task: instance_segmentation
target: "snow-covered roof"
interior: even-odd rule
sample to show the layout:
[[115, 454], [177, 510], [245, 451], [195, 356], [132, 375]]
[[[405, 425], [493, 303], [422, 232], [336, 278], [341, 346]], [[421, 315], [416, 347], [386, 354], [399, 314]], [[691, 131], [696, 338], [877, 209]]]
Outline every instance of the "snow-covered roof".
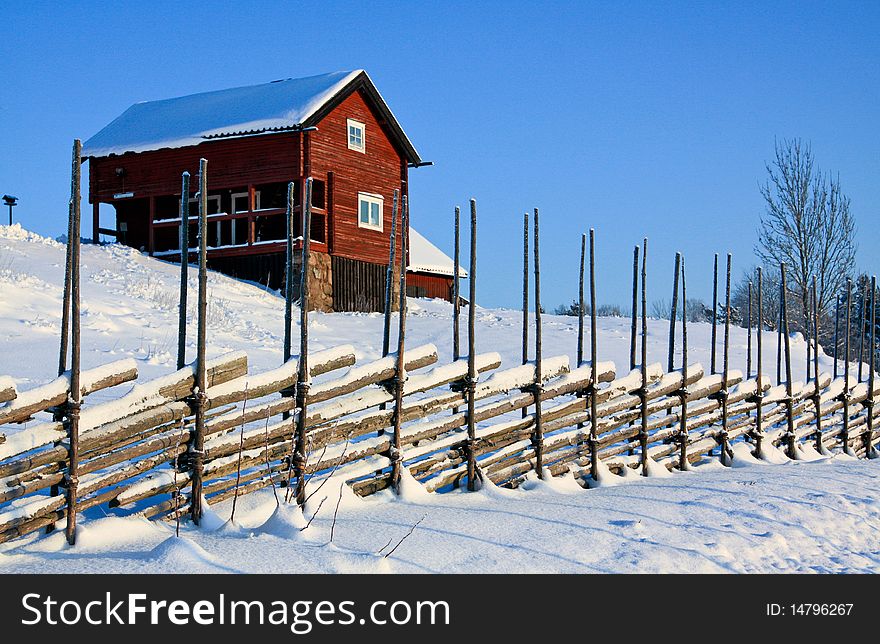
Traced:
[[364, 70], [353, 70], [328, 73], [304, 78], [280, 80], [262, 84], [201, 93], [176, 98], [136, 103], [85, 142], [83, 153], [85, 157], [101, 157], [110, 155], [196, 145], [212, 138], [246, 135], [293, 129], [315, 124], [308, 122], [343, 91], [356, 85], [364, 87], [390, 119], [389, 125], [400, 140], [412, 162], [419, 162], [417, 154]]
[[[452, 277], [454, 273], [454, 260], [447, 255], [410, 226], [409, 231], [409, 258], [408, 271], [430, 273]], [[459, 266], [459, 278], [467, 278], [467, 272]]]

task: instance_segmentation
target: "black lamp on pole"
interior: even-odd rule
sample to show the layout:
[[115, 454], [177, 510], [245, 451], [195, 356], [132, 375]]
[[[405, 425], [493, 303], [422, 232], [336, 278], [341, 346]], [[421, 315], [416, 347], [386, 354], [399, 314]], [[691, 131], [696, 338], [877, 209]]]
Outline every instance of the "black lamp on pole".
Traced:
[[13, 207], [17, 205], [18, 198], [14, 196], [10, 195], [3, 195], [2, 199], [3, 199], [5, 205], [9, 206], [9, 225], [11, 226], [13, 223]]

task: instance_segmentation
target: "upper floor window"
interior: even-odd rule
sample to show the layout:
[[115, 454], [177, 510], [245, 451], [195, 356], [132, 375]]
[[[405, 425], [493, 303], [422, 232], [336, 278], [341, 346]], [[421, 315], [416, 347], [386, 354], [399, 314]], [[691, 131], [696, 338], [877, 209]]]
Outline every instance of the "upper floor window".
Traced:
[[358, 205], [359, 217], [358, 222], [360, 227], [370, 228], [381, 231], [383, 227], [382, 215], [383, 205], [383, 200], [382, 196], [365, 193], [358, 193]]
[[365, 124], [361, 122], [351, 119], [347, 119], [348, 144], [348, 148], [354, 150], [361, 152], [365, 152]]

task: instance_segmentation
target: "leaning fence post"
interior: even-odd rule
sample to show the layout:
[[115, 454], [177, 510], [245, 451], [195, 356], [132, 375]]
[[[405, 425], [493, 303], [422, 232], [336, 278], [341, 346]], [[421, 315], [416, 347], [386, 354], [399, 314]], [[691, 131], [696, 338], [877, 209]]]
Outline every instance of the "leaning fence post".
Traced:
[[542, 337], [541, 314], [540, 283], [539, 230], [539, 211], [535, 207], [534, 212], [534, 268], [535, 290], [535, 377], [533, 388], [535, 411], [534, 431], [532, 437], [532, 442], [535, 453], [536, 464], [535, 469], [539, 479], [544, 479], [543, 464], [543, 426], [541, 396], [542, 390]]
[[[528, 318], [529, 300], [529, 215], [526, 211], [523, 217], [523, 270], [522, 293], [522, 365], [527, 364], [529, 352], [528, 347], [528, 335], [529, 323]], [[527, 405], [522, 408], [522, 417], [525, 418], [528, 414]]]
[[875, 375], [876, 337], [876, 276], [872, 276], [871, 281], [870, 314], [869, 320], [870, 328], [870, 345], [869, 349], [870, 353], [868, 367], [868, 394], [865, 401], [865, 406], [867, 411], [866, 426], [866, 430], [864, 434], [864, 445], [867, 458], [876, 458], [877, 456], [873, 450], [873, 410], [875, 403], [874, 397]]
[[747, 359], [746, 380], [751, 379], [752, 357], [752, 326], [753, 322], [752, 309], [752, 281], [749, 279], [747, 287], [747, 295], [748, 299], [747, 310], [747, 316], [748, 320], [747, 325]]
[[635, 244], [633, 252], [632, 294], [631, 322], [630, 335], [630, 370], [634, 370], [636, 366], [637, 346], [637, 331], [638, 309], [638, 282], [639, 260], [639, 246]]
[[[577, 358], [576, 363], [579, 368], [583, 361], [584, 320], [584, 273], [586, 236], [582, 234], [579, 271], [579, 289], [578, 312], [578, 327]], [[591, 228], [591, 244], [593, 233]]]
[[[61, 323], [61, 337], [59, 354], [58, 375], [62, 376], [67, 369], [67, 357], [69, 349], [70, 323], [71, 289], [73, 254], [74, 247], [72, 239], [75, 233], [74, 212], [74, 200], [73, 196], [75, 189], [72, 184], [69, 205], [68, 238], [66, 252], [62, 318]], [[72, 166], [72, 181], [73, 183], [76, 170]], [[73, 163], [76, 163], [75, 150]]]
[[292, 315], [294, 295], [294, 285], [293, 281], [294, 271], [295, 237], [295, 206], [294, 202], [295, 192], [295, 184], [291, 181], [288, 185], [286, 219], [286, 252], [285, 275], [285, 320], [283, 358], [286, 363], [292, 355]]
[[688, 366], [687, 307], [685, 261], [683, 256], [681, 262], [682, 314], [682, 386], [678, 393], [681, 407], [680, 418], [680, 425], [678, 438], [679, 442], [679, 470], [684, 471], [688, 466], [687, 448], [688, 444], [687, 411], [688, 394], [687, 390]]
[[308, 314], [310, 303], [309, 274], [311, 218], [311, 206], [313, 182], [311, 176], [306, 180], [303, 204], [302, 248], [300, 286], [300, 346], [296, 390], [296, 403], [297, 411], [295, 431], [295, 449], [292, 455], [296, 480], [296, 503], [302, 509], [306, 500], [305, 488], [306, 450], [306, 423], [308, 396], [310, 385], [308, 354], [309, 349], [308, 330]]
[[833, 377], [836, 381], [839, 371], [838, 367], [839, 359], [839, 331], [840, 309], [841, 298], [838, 294], [836, 298], [835, 315], [834, 346], [833, 353], [834, 360]]
[[755, 403], [756, 407], [756, 420], [754, 434], [755, 449], [753, 455], [758, 459], [763, 458], [763, 396], [764, 398], [762, 361], [763, 355], [763, 274], [762, 267], [757, 267], [757, 291], [758, 307], [757, 334], [756, 338], [757, 346], [756, 365], [757, 363]]
[[[294, 287], [295, 224], [295, 182], [289, 182], [287, 196], [286, 223], [286, 250], [285, 273], [285, 293], [283, 361], [287, 363], [290, 359], [292, 354], [292, 335]], [[282, 397], [289, 398], [295, 396], [295, 387], [286, 387], [280, 392]], [[282, 413], [282, 420], [289, 420], [290, 412], [286, 411]], [[288, 476], [293, 465], [292, 460], [288, 463]]]
[[[459, 275], [460, 271], [460, 207], [456, 206], [454, 210], [454, 264], [453, 287], [453, 307], [452, 311], [453, 323], [453, 332], [452, 336], [453, 344], [453, 361], [456, 362], [460, 359], [460, 279]], [[458, 407], [454, 407], [451, 413], [458, 414]]]
[[[637, 352], [638, 310], [638, 285], [639, 263], [639, 246], [635, 245], [633, 251], [632, 293], [630, 336], [630, 372], [636, 368]], [[632, 441], [628, 441], [628, 455], [631, 456], [634, 454]], [[631, 427], [635, 424], [633, 420], [630, 425]]]
[[864, 282], [864, 288], [861, 289], [861, 296], [859, 308], [859, 333], [858, 374], [857, 379], [859, 384], [863, 381], [864, 346], [866, 319], [865, 309], [867, 300], [867, 279]]
[[391, 463], [391, 486], [396, 493], [400, 493], [401, 468], [402, 464], [401, 441], [402, 410], [404, 385], [406, 378], [404, 354], [405, 348], [406, 315], [407, 311], [406, 286], [407, 245], [409, 224], [409, 215], [408, 198], [406, 194], [402, 195], [401, 213], [401, 246], [399, 288], [399, 315], [398, 338], [394, 387], [394, 393], [395, 405], [393, 415], [393, 430], [392, 445], [389, 451]]
[[850, 388], [850, 361], [851, 317], [852, 281], [849, 277], [847, 280], [847, 287], [845, 317], [845, 337], [844, 350], [845, 354], [844, 367], [844, 388], [840, 395], [840, 399], [843, 407], [842, 412], [842, 429], [840, 434], [844, 452], [849, 453], [849, 402], [851, 397]]
[[670, 316], [670, 325], [668, 343], [668, 362], [667, 371], [672, 372], [674, 368], [675, 332], [675, 322], [677, 313], [680, 268], [681, 258], [681, 253], [677, 252], [675, 258], [675, 263], [673, 287], [672, 302]]
[[467, 468], [468, 490], [473, 491], [477, 489], [477, 480], [482, 480], [482, 476], [477, 467], [475, 450], [476, 440], [475, 395], [477, 376], [475, 357], [476, 284], [477, 232], [477, 219], [475, 199], [470, 199], [470, 252], [469, 295], [470, 302], [468, 316], [468, 370], [465, 384], [467, 397]]
[[798, 457], [796, 447], [796, 439], [793, 409], [792, 369], [791, 364], [791, 354], [787, 297], [786, 266], [783, 262], [781, 269], [782, 310], [784, 330], [784, 343], [786, 378], [786, 393], [785, 402], [787, 425], [786, 437], [788, 456], [795, 461]]
[[69, 450], [68, 471], [66, 476], [67, 492], [67, 514], [66, 537], [69, 544], [74, 545], [76, 541], [77, 500], [79, 455], [79, 423], [81, 406], [80, 361], [81, 350], [80, 335], [80, 295], [81, 196], [81, 159], [82, 145], [80, 139], [75, 139], [73, 151], [73, 181], [72, 190], [73, 236], [68, 242], [73, 244], [71, 254], [72, 261], [71, 286], [71, 363], [70, 394], [67, 404]]
[[648, 465], [648, 414], [647, 391], [648, 382], [647, 377], [647, 309], [646, 281], [647, 273], [646, 267], [647, 251], [647, 238], [643, 239], [643, 246], [641, 272], [641, 303], [642, 309], [641, 324], [642, 328], [641, 343], [641, 385], [638, 394], [640, 400], [641, 424], [639, 435], [641, 453], [640, 455], [642, 476], [649, 476]]
[[595, 482], [599, 479], [598, 427], [597, 396], [598, 377], [597, 358], [597, 315], [596, 292], [595, 243], [595, 234], [594, 229], [590, 228], [590, 294], [591, 316], [591, 377], [588, 392], [590, 400], [590, 441], [591, 475]]
[[[579, 270], [578, 321], [578, 328], [577, 349], [576, 364], [579, 368], [583, 361], [584, 320], [584, 275], [585, 253], [585, 245], [586, 235], [582, 234], [581, 239], [581, 246]], [[577, 397], [581, 397], [585, 394], [591, 396], [590, 388], [595, 383], [591, 383], [586, 392], [582, 391], [577, 391]], [[576, 425], [578, 430], [583, 429], [584, 424], [580, 422]], [[579, 433], [578, 444], [578, 451], [581, 448], [582, 442]], [[591, 245], [593, 232], [591, 228]], [[591, 423], [596, 423], [592, 419]], [[591, 470], [596, 469], [591, 466]]]
[[784, 322], [783, 313], [787, 300], [786, 295], [780, 281], [779, 302], [779, 316], [777, 332], [777, 386], [781, 384], [782, 374], [783, 332]]
[[[71, 171], [71, 196], [69, 200], [69, 214], [65, 266], [65, 271], [62, 312], [58, 370], [58, 376], [62, 376], [67, 370], [67, 358], [69, 350], [70, 328], [71, 284], [73, 269], [73, 237], [75, 233], [74, 222], [74, 196], [75, 189], [73, 184], [77, 169], [72, 165], [76, 163], [76, 154], [74, 149]], [[58, 407], [52, 417], [57, 422], [63, 421], [65, 414], [65, 407]], [[59, 492], [59, 485], [52, 485], [50, 489], [50, 496], [57, 496]], [[55, 529], [55, 524], [51, 523], [46, 528], [47, 534]]]
[[199, 257], [198, 302], [197, 351], [195, 382], [193, 394], [196, 409], [194, 433], [189, 448], [192, 469], [191, 498], [191, 517], [194, 524], [199, 526], [202, 515], [202, 479], [203, 475], [207, 376], [206, 369], [207, 282], [207, 159], [201, 158], [199, 166]]
[[454, 265], [453, 288], [453, 361], [458, 361], [460, 357], [460, 329], [459, 327], [460, 315], [460, 209], [457, 205], [454, 210]]
[[732, 256], [729, 252], [727, 256], [726, 277], [725, 314], [724, 331], [723, 362], [722, 385], [718, 395], [721, 401], [722, 415], [722, 426], [720, 434], [721, 442], [721, 461], [723, 465], [729, 466], [733, 457], [729, 442], [729, 408], [728, 404], [729, 390], [729, 357], [731, 304], [730, 306], [731, 288], [731, 270]]
[[178, 327], [178, 340], [177, 365], [178, 371], [185, 366], [186, 340], [188, 275], [189, 257], [189, 195], [190, 173], [185, 170], [182, 174], [182, 183], [180, 209], [180, 216], [181, 220], [179, 233], [180, 255], [180, 281]]
[[[389, 260], [386, 275], [385, 286], [383, 340], [382, 357], [388, 356], [390, 349], [390, 338], [391, 312], [393, 301], [393, 273], [395, 266], [396, 236], [396, 228], [399, 192], [396, 188], [393, 194], [392, 221], [390, 233]], [[458, 345], [457, 314], [456, 308], [453, 308], [453, 351], [457, 353]], [[458, 258], [456, 253], [456, 273], [454, 277], [454, 289], [457, 290], [458, 277], [457, 272], [457, 262]]]
[[710, 359], [711, 373], [713, 376], [716, 372], [716, 352], [717, 330], [717, 312], [718, 290], [718, 255], [716, 252], [714, 255], [713, 282], [712, 320], [711, 339], [711, 354]]
[[819, 381], [819, 361], [818, 357], [819, 349], [819, 321], [816, 278], [814, 277], [812, 281], [812, 313], [814, 329], [814, 342], [813, 363], [815, 379], [814, 380], [814, 386], [813, 401], [815, 409], [815, 442], [816, 450], [821, 454], [823, 450], [823, 437], [821, 407], [821, 393]]
[[[386, 276], [384, 300], [383, 339], [382, 357], [386, 357], [390, 351], [390, 336], [391, 316], [393, 304], [393, 273], [395, 266], [396, 230], [398, 207], [399, 191], [395, 189], [393, 195], [392, 220], [390, 235], [389, 259]], [[453, 306], [453, 350], [454, 360], [457, 360], [458, 347], [457, 310], [457, 301]], [[454, 288], [457, 300], [458, 271], [457, 240], [456, 238], [456, 261], [454, 281]], [[384, 410], [387, 406], [383, 403], [379, 405], [379, 410]], [[379, 429], [377, 435], [384, 435], [384, 429]], [[456, 236], [457, 234], [457, 211], [456, 214]]]

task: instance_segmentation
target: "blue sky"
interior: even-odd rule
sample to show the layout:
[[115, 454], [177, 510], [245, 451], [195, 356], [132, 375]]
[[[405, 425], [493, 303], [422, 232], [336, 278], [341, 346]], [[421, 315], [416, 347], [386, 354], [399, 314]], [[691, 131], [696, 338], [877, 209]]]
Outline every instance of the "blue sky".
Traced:
[[476, 196], [480, 219], [478, 300], [485, 305], [516, 307], [520, 300], [521, 213], [538, 206], [542, 214], [542, 293], [548, 309], [576, 296], [580, 232], [596, 228], [599, 302], [628, 303], [632, 246], [649, 237], [649, 300], [669, 298], [674, 252], [681, 249], [687, 257], [689, 294], [710, 298], [712, 252], [733, 252], [735, 275], [754, 263], [755, 228], [763, 208], [758, 188], [777, 136], [809, 139], [820, 166], [839, 174], [860, 226], [859, 266], [867, 271], [878, 266], [880, 189], [880, 2], [705, 3], [639, 2], [417, 2], [112, 2], [2, 2], [0, 130], [0, 191], [20, 197], [16, 218], [35, 231], [55, 236], [64, 232], [72, 138], [87, 139], [134, 102], [343, 69], [366, 68], [424, 158], [436, 165], [411, 172], [412, 221], [425, 235], [451, 254], [453, 207]]

